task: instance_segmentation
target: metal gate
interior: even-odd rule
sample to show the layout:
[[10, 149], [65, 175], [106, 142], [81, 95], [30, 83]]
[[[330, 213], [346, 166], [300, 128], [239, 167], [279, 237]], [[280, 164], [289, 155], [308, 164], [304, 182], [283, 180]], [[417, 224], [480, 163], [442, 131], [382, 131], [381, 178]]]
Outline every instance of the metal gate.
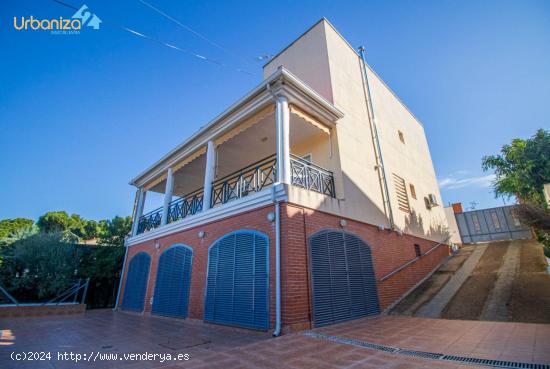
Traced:
[[269, 245], [267, 236], [256, 231], [237, 231], [223, 237], [212, 245], [209, 250], [207, 284], [204, 319], [206, 321], [249, 328], [267, 330], [269, 326]]
[[173, 317], [184, 318], [188, 317], [188, 305], [191, 274], [192, 260], [193, 253], [190, 247], [182, 245], [174, 245], [163, 252], [159, 259], [152, 311], [153, 314]]
[[143, 311], [150, 264], [151, 257], [146, 252], [139, 252], [130, 261], [126, 278], [122, 308], [126, 310], [131, 310], [140, 312]]
[[316, 327], [322, 326], [366, 316], [378, 314], [380, 310], [375, 276], [370, 247], [357, 236], [340, 231], [324, 230], [310, 237], [309, 244], [311, 270], [312, 290], [313, 320]]
[[473, 243], [500, 240], [527, 239], [532, 237], [530, 228], [521, 224], [519, 220], [513, 213], [514, 205], [486, 209], [469, 211], [455, 214], [461, 238], [463, 243]]

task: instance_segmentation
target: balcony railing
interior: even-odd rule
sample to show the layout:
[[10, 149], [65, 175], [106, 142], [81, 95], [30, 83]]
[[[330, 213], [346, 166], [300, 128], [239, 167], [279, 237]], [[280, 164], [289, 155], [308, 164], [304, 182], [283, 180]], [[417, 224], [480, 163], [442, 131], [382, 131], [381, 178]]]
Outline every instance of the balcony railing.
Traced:
[[[273, 155], [213, 182], [211, 201], [211, 207], [220, 206], [233, 200], [245, 197], [252, 193], [259, 192], [275, 183], [276, 179], [276, 156]], [[333, 173], [297, 156], [291, 155], [290, 165], [291, 173], [291, 184], [298, 187], [335, 197], [335, 191]], [[198, 190], [171, 202], [168, 211], [168, 224], [203, 211], [204, 194], [202, 188]], [[141, 216], [138, 225], [138, 234], [161, 226], [163, 208], [161, 207]]]
[[291, 154], [291, 181], [292, 185], [334, 197], [335, 197], [334, 177], [332, 172], [327, 170], [297, 156]]
[[163, 208], [161, 207], [141, 216], [138, 223], [138, 229], [137, 234], [142, 233], [151, 230], [160, 226], [162, 218], [162, 214]]
[[170, 203], [168, 213], [168, 223], [170, 223], [184, 218], [189, 215], [193, 215], [203, 210], [203, 202], [204, 198], [203, 193], [203, 188], [185, 196], [175, 200]]
[[274, 183], [276, 179], [276, 156], [271, 156], [244, 168], [235, 173], [229, 175], [214, 182], [212, 190], [212, 200], [211, 207], [226, 203], [235, 199], [241, 198], [255, 192], [258, 192]]

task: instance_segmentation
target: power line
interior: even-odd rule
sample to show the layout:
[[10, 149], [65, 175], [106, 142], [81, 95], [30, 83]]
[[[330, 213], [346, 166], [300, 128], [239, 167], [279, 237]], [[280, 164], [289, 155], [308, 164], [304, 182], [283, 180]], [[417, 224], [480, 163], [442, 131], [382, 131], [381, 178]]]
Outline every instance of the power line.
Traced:
[[251, 64], [246, 60], [219, 44], [213, 41], [207, 37], [203, 35], [189, 26], [181, 22], [175, 18], [163, 11], [157, 8], [148, 2], [144, 0], [136, 0], [138, 1], [176, 24], [186, 30], [205, 41], [211, 45], [240, 60], [249, 65]]
[[[171, 49], [190, 55], [194, 57], [203, 61], [223, 67], [235, 70], [235, 71], [249, 75], [254, 75], [244, 69], [232, 67], [227, 64], [222, 62], [196, 53], [191, 50], [187, 49], [168, 43], [156, 38], [137, 31], [128, 27], [112, 22], [104, 22], [103, 20], [102, 24], [110, 24], [127, 32], [135, 36], [147, 39], [148, 40], [153, 41]], [[72, 5], [64, 2], [60, 0], [51, 0], [59, 4], [74, 10], [79, 10], [79, 8]]]

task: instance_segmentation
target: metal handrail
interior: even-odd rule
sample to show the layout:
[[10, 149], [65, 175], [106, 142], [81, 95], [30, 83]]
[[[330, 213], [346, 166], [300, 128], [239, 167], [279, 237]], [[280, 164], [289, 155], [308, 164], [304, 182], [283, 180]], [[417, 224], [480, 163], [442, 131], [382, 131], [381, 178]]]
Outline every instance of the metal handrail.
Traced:
[[168, 223], [170, 223], [184, 218], [189, 215], [193, 215], [203, 210], [204, 193], [203, 188], [197, 190], [179, 198], [170, 202], [168, 209]]
[[301, 157], [297, 156], [293, 154], [290, 154], [291, 159], [293, 159], [301, 162], [306, 165], [307, 165], [327, 174], [333, 175], [333, 172], [322, 167]]
[[[76, 304], [76, 300], [78, 296], [79, 291], [83, 288], [83, 293], [80, 304], [84, 304], [89, 284], [90, 278], [87, 278], [84, 283], [80, 280], [72, 286], [57, 296], [50, 300], [42, 304], [42, 306], [49, 305], [53, 304], [58, 305], [64, 302], [69, 297], [73, 296], [73, 303]], [[61, 299], [59, 301], [55, 302], [57, 299]]]
[[[249, 165], [212, 182], [211, 199], [210, 207], [226, 203], [235, 199], [244, 197], [253, 192], [257, 192], [276, 182], [276, 155], [272, 154]], [[291, 169], [291, 181], [293, 185], [334, 197], [335, 197], [334, 177], [332, 172], [295, 155], [290, 154]], [[201, 188], [170, 202], [168, 210], [168, 223], [184, 218], [188, 215], [193, 215], [203, 210], [204, 188]], [[138, 222], [138, 234], [159, 227], [162, 222], [163, 207], [159, 207], [141, 216]], [[299, 170], [302, 174], [295, 174]], [[181, 209], [177, 208], [181, 205]]]
[[430, 249], [420, 256], [416, 256], [416, 257], [403, 264], [389, 273], [380, 278], [379, 281], [382, 282], [386, 280], [392, 276], [396, 274], [424, 256], [427, 255], [437, 248], [443, 244], [445, 244], [450, 238], [450, 236], [438, 243], [432, 247]]
[[332, 172], [295, 155], [291, 155], [291, 181], [292, 185], [333, 197], [335, 197], [334, 177]]
[[276, 155], [272, 155], [256, 162], [213, 182], [212, 189], [211, 208], [219, 204], [224, 204], [232, 200], [244, 197], [253, 192], [258, 192], [267, 186], [272, 185], [276, 180]]
[[231, 177], [233, 177], [243, 173], [260, 165], [261, 164], [266, 164], [263, 162], [268, 162], [273, 159], [276, 159], [276, 154], [272, 154], [247, 166], [229, 174], [213, 182], [213, 187], [217, 184], [221, 183], [228, 180]]

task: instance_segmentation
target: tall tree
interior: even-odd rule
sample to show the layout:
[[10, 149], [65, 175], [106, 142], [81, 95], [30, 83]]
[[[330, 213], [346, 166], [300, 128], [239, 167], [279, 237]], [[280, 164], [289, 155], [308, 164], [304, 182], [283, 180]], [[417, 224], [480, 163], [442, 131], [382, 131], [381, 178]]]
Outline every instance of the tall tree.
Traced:
[[504, 145], [501, 150], [501, 154], [495, 155], [485, 156], [482, 161], [482, 166], [485, 171], [493, 170], [496, 177], [494, 185], [495, 194], [506, 196], [517, 196], [521, 201], [546, 206], [543, 191], [543, 185], [550, 182], [550, 133], [543, 129], [539, 129], [534, 136], [526, 140], [517, 138], [513, 140], [511, 144]]
[[81, 260], [81, 252], [74, 244], [66, 243], [63, 233], [50, 233], [48, 234], [40, 233], [18, 241], [13, 244], [15, 264], [16, 269], [19, 274], [19, 278], [12, 278], [10, 283], [13, 283], [16, 290], [36, 291], [39, 298], [54, 296], [67, 288], [69, 284], [73, 281], [78, 272], [78, 267]]
[[67, 212], [63, 211], [50, 211], [39, 217], [37, 224], [41, 232], [48, 233], [56, 233], [63, 232], [69, 229], [71, 221]]
[[111, 220], [104, 220], [100, 222], [101, 231], [99, 237], [99, 244], [106, 246], [123, 246], [125, 237], [130, 233], [132, 220], [130, 216], [122, 217], [117, 216]]
[[29, 229], [33, 226], [34, 222], [33, 220], [24, 218], [17, 218], [13, 219], [8, 219], [0, 220], [0, 239], [3, 238], [11, 237], [18, 233]]

